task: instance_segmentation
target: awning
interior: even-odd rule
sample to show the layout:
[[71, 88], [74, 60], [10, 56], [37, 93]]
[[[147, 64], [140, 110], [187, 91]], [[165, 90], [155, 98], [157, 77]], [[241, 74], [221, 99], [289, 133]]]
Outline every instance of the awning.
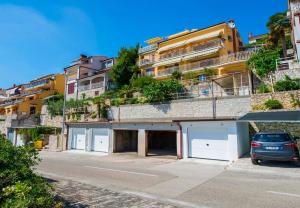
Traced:
[[190, 43], [198, 41], [203, 40], [210, 38], [217, 37], [222, 33], [225, 31], [223, 30], [219, 30], [203, 35], [202, 35], [182, 41], [172, 44], [162, 47], [157, 50], [157, 52], [160, 52], [168, 50], [182, 46]]
[[292, 111], [279, 111], [259, 112], [254, 112], [248, 113], [237, 120], [240, 122], [299, 122], [300, 124], [300, 110], [296, 110]]

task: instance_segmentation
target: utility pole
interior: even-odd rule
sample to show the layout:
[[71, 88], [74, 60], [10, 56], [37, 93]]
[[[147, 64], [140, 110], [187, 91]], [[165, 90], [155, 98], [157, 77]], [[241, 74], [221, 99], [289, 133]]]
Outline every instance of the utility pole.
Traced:
[[64, 92], [64, 97], [63, 108], [63, 112], [62, 127], [61, 135], [62, 141], [61, 139], [62, 143], [62, 151], [63, 149], [63, 142], [64, 138], [65, 124], [65, 116], [66, 100], [67, 84], [67, 77], [66, 70], [64, 70], [65, 85]]

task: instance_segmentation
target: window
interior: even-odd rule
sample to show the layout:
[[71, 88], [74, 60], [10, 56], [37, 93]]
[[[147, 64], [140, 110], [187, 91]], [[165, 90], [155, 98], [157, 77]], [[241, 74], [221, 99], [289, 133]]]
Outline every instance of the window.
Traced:
[[99, 91], [95, 91], [95, 96], [99, 96]]
[[75, 83], [70, 83], [72, 84], [68, 84], [68, 94], [73, 94], [75, 90]]
[[34, 107], [30, 107], [30, 115], [32, 115], [36, 113], [36, 108]]

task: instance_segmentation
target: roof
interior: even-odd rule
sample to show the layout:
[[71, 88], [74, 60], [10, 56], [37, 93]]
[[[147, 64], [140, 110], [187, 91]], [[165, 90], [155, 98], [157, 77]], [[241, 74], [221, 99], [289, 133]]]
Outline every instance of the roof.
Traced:
[[[171, 40], [184, 36], [200, 31], [208, 29], [214, 27], [224, 24], [226, 24], [226, 22], [221, 22], [217, 24], [216, 24], [206, 27], [193, 30], [192, 30], [188, 33], [184, 33], [181, 35], [176, 36], [172, 38], [168, 38], [161, 41], [159, 41], [159, 43], [166, 42], [170, 40]], [[175, 33], [174, 35], [176, 35]]]
[[251, 112], [239, 118], [238, 121], [243, 122], [287, 122], [299, 122], [300, 124], [300, 110], [293, 110], [291, 111], [279, 111], [259, 112]]

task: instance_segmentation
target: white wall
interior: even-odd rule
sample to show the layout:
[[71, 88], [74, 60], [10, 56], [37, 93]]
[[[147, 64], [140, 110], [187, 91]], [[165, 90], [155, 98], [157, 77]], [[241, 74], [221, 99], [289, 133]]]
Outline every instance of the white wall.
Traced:
[[[234, 161], [238, 159], [241, 155], [241, 152], [244, 152], [247, 148], [246, 142], [243, 141], [244, 137], [244, 136], [248, 131], [247, 127], [244, 125], [240, 125], [239, 129], [236, 121], [197, 121], [195, 122], [181, 122], [182, 128], [183, 150], [183, 159], [189, 158], [188, 154], [189, 148], [188, 134], [189, 128], [194, 127], [192, 128], [206, 126], [210, 128], [226, 128], [228, 133], [228, 143], [227, 150], [228, 148], [228, 153], [227, 158], [228, 156], [229, 161]], [[241, 141], [238, 140], [243, 140]]]
[[237, 122], [238, 141], [238, 156], [241, 157], [248, 153], [250, 150], [250, 144], [249, 127], [249, 123], [247, 122]]

